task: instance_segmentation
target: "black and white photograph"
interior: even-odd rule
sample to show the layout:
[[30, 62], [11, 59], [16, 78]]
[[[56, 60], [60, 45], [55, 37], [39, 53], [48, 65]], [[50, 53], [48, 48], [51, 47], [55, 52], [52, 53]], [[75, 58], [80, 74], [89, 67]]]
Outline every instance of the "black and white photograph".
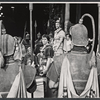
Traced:
[[0, 2], [0, 98], [100, 98], [100, 2], [42, 2]]

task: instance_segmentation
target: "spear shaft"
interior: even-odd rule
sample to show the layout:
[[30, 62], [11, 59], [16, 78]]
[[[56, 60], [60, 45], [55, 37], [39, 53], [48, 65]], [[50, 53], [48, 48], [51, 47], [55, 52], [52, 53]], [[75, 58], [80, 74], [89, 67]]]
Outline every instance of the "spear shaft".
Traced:
[[33, 4], [31, 3], [29, 4], [30, 16], [30, 37], [31, 49], [31, 58], [33, 54], [33, 40], [32, 36], [33, 38], [32, 33], [32, 16]]
[[35, 30], [35, 41], [36, 39], [36, 32], [37, 24], [35, 20], [35, 26], [34, 24]]
[[0, 51], [2, 48], [2, 42], [1, 31], [1, 26], [2, 20], [0, 20]]

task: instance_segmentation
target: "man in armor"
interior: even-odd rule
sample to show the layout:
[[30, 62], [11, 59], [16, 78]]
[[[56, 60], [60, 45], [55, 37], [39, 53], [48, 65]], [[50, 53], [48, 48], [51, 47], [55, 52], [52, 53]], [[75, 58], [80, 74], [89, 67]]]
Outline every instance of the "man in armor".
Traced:
[[61, 23], [60, 18], [56, 20], [55, 24], [56, 30], [54, 32], [54, 41], [53, 48], [55, 57], [56, 56], [60, 55], [64, 53], [63, 48], [63, 41], [65, 37], [65, 33], [62, 29], [61, 27]]

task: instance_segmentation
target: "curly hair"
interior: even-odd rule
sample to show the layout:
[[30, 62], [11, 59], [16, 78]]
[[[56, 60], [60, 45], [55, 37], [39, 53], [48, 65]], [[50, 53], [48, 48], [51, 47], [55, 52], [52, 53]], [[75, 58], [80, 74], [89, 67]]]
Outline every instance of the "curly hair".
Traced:
[[47, 38], [48, 41], [50, 41], [50, 39], [49, 35], [45, 34], [42, 35], [44, 36], [41, 36]]

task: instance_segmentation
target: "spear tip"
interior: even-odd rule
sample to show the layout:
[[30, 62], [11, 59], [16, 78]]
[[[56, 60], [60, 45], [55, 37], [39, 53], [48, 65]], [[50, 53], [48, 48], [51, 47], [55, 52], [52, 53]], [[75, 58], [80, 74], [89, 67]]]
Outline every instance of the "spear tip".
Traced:
[[33, 26], [37, 27], [37, 23], [35, 19], [35, 25]]

